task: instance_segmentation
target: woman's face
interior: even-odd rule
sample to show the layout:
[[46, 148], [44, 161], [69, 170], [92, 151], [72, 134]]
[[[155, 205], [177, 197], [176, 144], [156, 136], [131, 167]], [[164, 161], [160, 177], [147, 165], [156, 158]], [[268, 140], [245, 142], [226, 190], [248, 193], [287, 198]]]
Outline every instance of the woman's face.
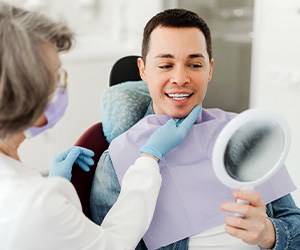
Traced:
[[[53, 44], [49, 43], [43, 43], [41, 46], [42, 51], [45, 57], [45, 59], [49, 65], [50, 72], [53, 74], [53, 79], [57, 79], [59, 77], [58, 74], [59, 70], [61, 66], [61, 62], [59, 57], [58, 52], [56, 48]], [[34, 124], [34, 126], [38, 127], [41, 126], [46, 125], [47, 121], [45, 114], [43, 113]], [[54, 82], [53, 89], [54, 91], [56, 87], [56, 85], [55, 87], [56, 82]]]
[[[44, 54], [46, 62], [49, 64], [49, 68], [51, 72], [53, 75], [54, 80], [58, 79], [59, 75], [59, 70], [61, 66], [61, 62], [59, 57], [58, 52], [56, 48], [53, 44], [49, 43], [45, 43], [41, 45], [42, 50]], [[54, 84], [53, 88], [54, 90], [56, 86]], [[56, 82], [52, 83], [55, 84], [56, 84]]]

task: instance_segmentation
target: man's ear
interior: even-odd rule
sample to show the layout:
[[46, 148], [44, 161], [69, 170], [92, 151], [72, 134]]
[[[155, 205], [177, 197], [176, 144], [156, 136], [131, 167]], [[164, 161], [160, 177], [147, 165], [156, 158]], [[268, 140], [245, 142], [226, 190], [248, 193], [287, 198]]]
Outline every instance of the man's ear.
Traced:
[[144, 62], [142, 58], [138, 58], [137, 62], [139, 70], [140, 76], [142, 79], [142, 80], [146, 82], [146, 77], [145, 66]]
[[47, 119], [44, 113], [41, 115], [40, 116], [34, 123], [33, 126], [36, 127], [41, 127], [47, 124]]
[[214, 65], [214, 59], [212, 58], [210, 62], [210, 69], [208, 79], [209, 82], [212, 78]]

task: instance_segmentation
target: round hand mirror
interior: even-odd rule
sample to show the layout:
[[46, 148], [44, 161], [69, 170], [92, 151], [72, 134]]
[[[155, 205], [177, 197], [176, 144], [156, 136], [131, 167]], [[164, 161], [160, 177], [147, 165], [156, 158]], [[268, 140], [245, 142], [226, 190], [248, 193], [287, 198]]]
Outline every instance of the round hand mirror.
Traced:
[[215, 173], [218, 179], [225, 185], [234, 189], [252, 189], [272, 176], [281, 166], [287, 154], [290, 142], [290, 135], [287, 123], [282, 116], [277, 113], [267, 109], [250, 109], [239, 114], [228, 123], [223, 129], [216, 140], [213, 152], [212, 160]]

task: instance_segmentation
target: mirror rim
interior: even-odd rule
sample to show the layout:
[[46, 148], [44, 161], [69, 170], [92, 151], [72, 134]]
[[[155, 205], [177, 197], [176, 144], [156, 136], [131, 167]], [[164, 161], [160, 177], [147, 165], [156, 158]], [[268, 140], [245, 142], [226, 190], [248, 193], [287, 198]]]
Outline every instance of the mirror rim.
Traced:
[[[255, 189], [253, 188], [269, 178], [279, 170], [283, 163], [289, 150], [290, 144], [290, 132], [289, 127], [285, 119], [278, 113], [272, 110], [264, 108], [255, 108], [253, 109], [249, 109], [241, 113], [236, 115], [233, 119], [229, 121], [219, 134], [215, 142], [212, 155], [212, 160], [214, 172], [219, 180], [225, 185], [231, 188], [240, 188]], [[256, 180], [252, 181], [240, 181], [236, 180], [229, 175], [226, 170], [224, 162], [224, 154], [229, 141], [233, 134], [241, 127], [247, 123], [258, 120], [269, 120], [278, 124], [282, 131], [285, 140], [283, 149], [282, 153], [276, 163], [274, 167], [268, 173]]]

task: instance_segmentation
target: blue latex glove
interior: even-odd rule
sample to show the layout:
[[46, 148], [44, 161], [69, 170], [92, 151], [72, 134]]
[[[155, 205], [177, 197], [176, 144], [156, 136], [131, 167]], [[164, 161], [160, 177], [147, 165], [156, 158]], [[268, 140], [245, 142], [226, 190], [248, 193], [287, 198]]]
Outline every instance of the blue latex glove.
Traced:
[[58, 155], [53, 159], [50, 169], [49, 174], [49, 176], [60, 176], [70, 180], [72, 176], [72, 172], [73, 164], [76, 162], [83, 170], [87, 172], [90, 170], [89, 166], [94, 164], [94, 160], [91, 158], [94, 156], [94, 152], [88, 149], [82, 147], [74, 146]]
[[184, 140], [188, 132], [202, 111], [201, 107], [197, 105], [193, 109], [187, 117], [183, 119], [171, 119], [161, 127], [154, 132], [149, 138], [146, 144], [140, 148], [141, 152], [147, 153], [152, 155], [161, 160], [164, 155], [177, 146]]

